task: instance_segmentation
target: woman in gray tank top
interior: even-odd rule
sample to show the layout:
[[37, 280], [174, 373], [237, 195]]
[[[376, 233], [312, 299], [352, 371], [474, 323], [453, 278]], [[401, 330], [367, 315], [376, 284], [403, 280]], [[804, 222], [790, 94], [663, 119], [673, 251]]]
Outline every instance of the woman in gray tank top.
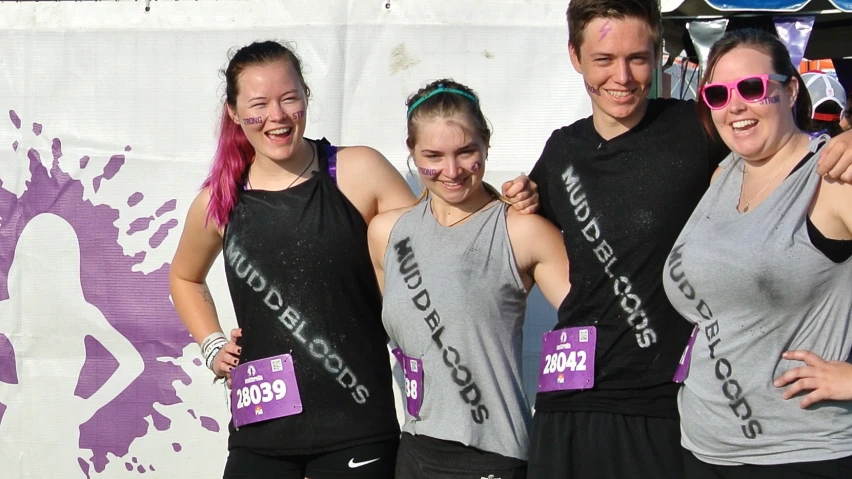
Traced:
[[717, 169], [713, 182], [680, 235], [664, 269], [664, 287], [673, 304], [696, 328], [679, 372], [689, 369], [678, 398], [687, 478], [852, 478], [852, 366], [849, 362], [852, 337], [852, 185], [820, 177], [816, 172], [818, 154], [829, 138], [806, 134], [811, 105], [806, 88], [781, 41], [766, 32], [741, 30], [726, 34], [712, 49], [702, 84], [699, 111], [709, 129], [715, 127], [732, 153]]
[[439, 80], [418, 91], [408, 99], [408, 146], [426, 191], [416, 205], [382, 214], [372, 220], [368, 235], [372, 258], [383, 293], [383, 321], [405, 375], [406, 415], [395, 475], [406, 479], [431, 478], [525, 478], [531, 412], [521, 382], [522, 330], [528, 292], [536, 282], [553, 307], [558, 307], [569, 291], [568, 261], [559, 230], [539, 215], [521, 215], [506, 206], [494, 189], [482, 181], [491, 135], [474, 91], [451, 80]]

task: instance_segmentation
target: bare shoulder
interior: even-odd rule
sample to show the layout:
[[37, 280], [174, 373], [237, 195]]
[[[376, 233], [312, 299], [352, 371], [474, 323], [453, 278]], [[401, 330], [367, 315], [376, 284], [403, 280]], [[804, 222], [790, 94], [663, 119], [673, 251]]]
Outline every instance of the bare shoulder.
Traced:
[[840, 213], [852, 211], [852, 184], [842, 181], [823, 176], [821, 180], [820, 195], [825, 195], [829, 201], [827, 203], [833, 206], [838, 213]]
[[517, 238], [523, 240], [529, 239], [533, 240], [541, 235], [561, 235], [558, 229], [549, 221], [543, 217], [537, 214], [524, 214], [510, 207], [507, 214], [507, 227], [512, 238]]
[[378, 151], [371, 147], [360, 145], [354, 146], [342, 146], [338, 147], [337, 156], [339, 166], [352, 166], [361, 168], [370, 167], [387, 167], [392, 168], [388, 160]]
[[413, 209], [415, 205], [411, 205], [409, 206], [390, 210], [376, 215], [370, 223], [368, 229], [368, 233], [371, 239], [375, 239], [387, 241], [393, 228], [401, 216]]
[[215, 232], [219, 237], [223, 236], [223, 232], [212, 218], [208, 219], [208, 210], [211, 200], [211, 192], [209, 186], [201, 189], [192, 202], [187, 213], [187, 226], [190, 230], [196, 228], [202, 231], [206, 234], [211, 234]]

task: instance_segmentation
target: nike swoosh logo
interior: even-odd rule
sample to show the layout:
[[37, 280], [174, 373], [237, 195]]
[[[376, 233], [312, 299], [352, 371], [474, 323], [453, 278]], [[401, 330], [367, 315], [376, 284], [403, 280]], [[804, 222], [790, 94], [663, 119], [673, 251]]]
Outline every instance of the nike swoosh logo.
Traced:
[[357, 468], [380, 460], [382, 458], [377, 458], [370, 460], [362, 462], [355, 462], [354, 458], [351, 458], [348, 464], [349, 468]]

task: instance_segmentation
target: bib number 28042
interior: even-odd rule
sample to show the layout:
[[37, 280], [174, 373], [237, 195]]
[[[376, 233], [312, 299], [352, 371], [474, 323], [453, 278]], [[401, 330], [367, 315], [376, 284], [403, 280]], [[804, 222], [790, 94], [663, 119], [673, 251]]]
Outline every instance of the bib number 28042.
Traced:
[[538, 392], [565, 390], [587, 389], [594, 386], [594, 368], [596, 337], [596, 330], [594, 326], [586, 326], [562, 329], [543, 334]]
[[542, 373], [546, 374], [558, 372], [562, 373], [567, 370], [572, 372], [577, 371], [587, 371], [586, 363], [587, 355], [585, 351], [571, 351], [568, 353], [560, 351], [560, 352], [546, 355], [545, 358], [546, 363]]

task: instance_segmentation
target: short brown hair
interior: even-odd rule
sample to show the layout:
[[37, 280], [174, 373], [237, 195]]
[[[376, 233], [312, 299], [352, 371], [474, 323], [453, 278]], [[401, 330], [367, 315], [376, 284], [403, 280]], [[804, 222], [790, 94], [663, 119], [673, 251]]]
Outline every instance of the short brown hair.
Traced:
[[574, 47], [578, 54], [584, 39], [584, 30], [588, 24], [598, 18], [616, 19], [637, 18], [646, 22], [651, 29], [656, 53], [660, 52], [662, 40], [662, 28], [660, 8], [656, 0], [571, 0], [566, 13], [569, 31], [569, 43]]

